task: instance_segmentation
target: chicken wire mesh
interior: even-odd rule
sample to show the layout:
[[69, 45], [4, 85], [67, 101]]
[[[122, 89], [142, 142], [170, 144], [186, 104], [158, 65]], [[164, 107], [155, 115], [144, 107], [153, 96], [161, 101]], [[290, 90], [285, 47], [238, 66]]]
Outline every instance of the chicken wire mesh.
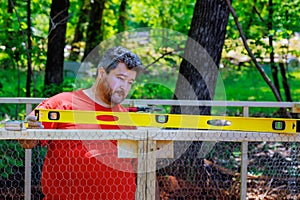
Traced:
[[[14, 140], [1, 140], [0, 143], [0, 195], [0, 199], [14, 200], [15, 199], [25, 199], [25, 193], [24, 189], [25, 185], [25, 150], [19, 145], [18, 141]], [[31, 189], [32, 199], [43, 199], [44, 196], [41, 190], [41, 175], [42, 167], [46, 151], [46, 148], [42, 148], [39, 146], [33, 149], [32, 154], [31, 182], [32, 186]]]
[[[120, 186], [128, 190], [133, 187], [134, 194], [127, 196], [118, 195], [120, 199], [240, 199], [241, 185], [241, 177], [242, 155], [241, 143], [245, 138], [249, 139], [248, 147], [247, 188], [246, 199], [299, 199], [299, 150], [298, 145], [300, 137], [276, 134], [246, 133], [220, 131], [217, 135], [209, 132], [205, 134], [198, 132], [193, 133], [176, 131], [177, 137], [171, 131], [166, 130], [161, 134], [148, 135], [148, 138], [131, 138], [132, 133], [125, 138], [143, 142], [144, 147], [139, 146], [139, 156], [135, 158], [118, 158], [122, 159], [129, 159], [131, 165], [136, 167], [135, 171], [134, 182], [128, 182], [128, 175], [123, 179], [121, 175], [114, 171], [122, 171], [121, 168], [113, 169], [103, 177], [98, 176], [97, 172], [106, 169], [94, 167], [89, 167], [90, 163], [84, 159], [79, 159], [80, 152], [71, 155], [77, 159], [70, 159], [66, 162], [61, 160], [62, 155], [58, 155], [51, 165], [55, 176], [51, 176], [55, 187], [60, 188], [62, 182], [73, 183], [81, 186], [81, 192], [85, 194], [85, 199], [105, 199], [94, 195], [99, 192], [91, 189], [96, 187], [93, 182], [89, 182], [84, 177], [84, 170], [105, 185], [102, 192], [106, 194], [106, 199], [114, 199], [111, 192], [118, 193]], [[0, 199], [24, 199], [25, 193], [24, 186], [25, 168], [24, 151], [16, 140], [1, 140], [0, 150], [1, 154]], [[45, 188], [41, 184], [42, 171], [45, 164], [44, 161], [47, 149], [38, 145], [32, 151], [31, 186], [31, 199], [43, 199]], [[41, 134], [37, 131], [32, 134], [22, 134], [22, 132], [6, 132], [6, 137], [25, 138], [29, 135], [31, 140], [33, 136], [37, 139], [48, 134], [47, 139], [52, 138], [57, 139], [61, 137], [62, 142], [68, 142], [71, 137], [75, 137], [80, 144], [83, 140], [79, 132], [77, 135], [69, 133], [69, 139], [65, 138], [66, 135], [53, 132]], [[174, 142], [173, 148], [174, 158], [157, 158], [155, 143], [151, 147], [149, 137], [155, 141], [169, 140], [173, 138]], [[61, 173], [67, 166], [77, 172], [76, 176], [70, 177], [66, 176]], [[90, 132], [91, 138], [95, 137], [95, 143], [106, 136], [98, 132]], [[109, 132], [108, 140], [116, 139], [125, 132]], [[71, 145], [65, 148], [63, 152], [71, 152]], [[181, 137], [185, 137], [187, 141], [182, 141]], [[119, 162], [112, 159], [113, 164]], [[0, 134], [5, 137], [4, 132]], [[124, 136], [119, 138], [124, 140]]]
[[[184, 157], [175, 161], [171, 166], [159, 170], [158, 175], [161, 199], [240, 199], [241, 185], [241, 173], [242, 151], [240, 142], [218, 142], [208, 154], [203, 158], [192, 158]], [[298, 183], [299, 175], [299, 164], [297, 160], [299, 157], [299, 150], [296, 145], [299, 143], [289, 142], [250, 142], [248, 154], [249, 160], [247, 171], [247, 192], [246, 199], [299, 199], [300, 188]]]

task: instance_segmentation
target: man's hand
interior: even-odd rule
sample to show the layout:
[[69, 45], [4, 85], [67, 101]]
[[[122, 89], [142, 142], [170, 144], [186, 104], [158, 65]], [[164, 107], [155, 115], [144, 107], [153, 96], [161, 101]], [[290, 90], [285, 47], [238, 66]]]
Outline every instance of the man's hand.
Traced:
[[25, 118], [25, 122], [26, 121], [28, 125], [27, 124], [27, 129], [43, 129], [44, 127], [40, 121], [37, 121], [37, 117], [35, 116], [28, 116]]
[[[37, 121], [37, 120], [36, 116], [27, 116], [25, 119], [25, 120], [27, 123], [27, 129], [42, 129], [44, 128], [41, 122]], [[20, 145], [24, 148], [27, 149], [31, 149], [35, 147], [38, 143], [38, 140], [19, 140]]]

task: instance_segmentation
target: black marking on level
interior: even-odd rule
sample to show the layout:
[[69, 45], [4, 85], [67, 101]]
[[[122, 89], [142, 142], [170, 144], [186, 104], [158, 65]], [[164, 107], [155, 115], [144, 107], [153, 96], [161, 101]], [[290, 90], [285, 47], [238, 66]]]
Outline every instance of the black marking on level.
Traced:
[[39, 120], [40, 113], [39, 110], [35, 110], [35, 115], [37, 119], [38, 122]]

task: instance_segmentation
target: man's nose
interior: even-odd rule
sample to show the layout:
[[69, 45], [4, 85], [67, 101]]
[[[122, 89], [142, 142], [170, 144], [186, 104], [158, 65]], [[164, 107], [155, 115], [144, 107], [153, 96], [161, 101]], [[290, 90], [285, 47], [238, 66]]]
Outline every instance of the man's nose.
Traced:
[[120, 89], [121, 88], [124, 90], [129, 90], [131, 87], [131, 83], [130, 85], [129, 81], [124, 81], [124, 83], [120, 85]]

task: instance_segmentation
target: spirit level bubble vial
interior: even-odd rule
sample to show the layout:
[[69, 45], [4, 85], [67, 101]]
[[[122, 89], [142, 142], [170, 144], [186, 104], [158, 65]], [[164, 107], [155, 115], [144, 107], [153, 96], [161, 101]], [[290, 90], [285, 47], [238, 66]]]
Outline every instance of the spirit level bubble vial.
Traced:
[[279, 121], [275, 120], [274, 122], [273, 120], [272, 126], [273, 130], [285, 130], [286, 125], [284, 121]]

